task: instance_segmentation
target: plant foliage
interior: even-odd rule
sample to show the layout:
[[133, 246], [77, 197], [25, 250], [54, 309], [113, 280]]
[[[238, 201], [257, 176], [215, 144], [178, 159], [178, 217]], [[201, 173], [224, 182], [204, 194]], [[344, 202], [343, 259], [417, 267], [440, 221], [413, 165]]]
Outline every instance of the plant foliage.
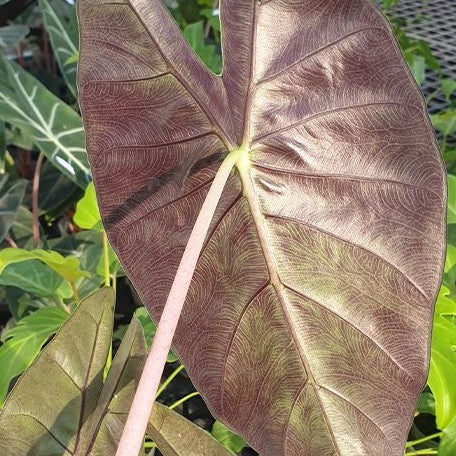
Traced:
[[223, 73], [218, 77], [200, 62], [160, 1], [131, 0], [114, 4], [82, 0], [78, 3], [82, 37], [79, 67], [79, 89], [90, 160], [106, 230], [128, 274], [150, 312], [158, 319], [184, 246], [221, 159], [232, 151], [241, 155], [229, 181], [198, 264], [174, 345], [191, 377], [217, 418], [242, 435], [262, 455], [339, 454], [401, 454], [419, 394], [427, 377], [432, 310], [440, 282], [444, 252], [446, 191], [443, 168], [421, 97], [401, 57], [388, 24], [370, 1], [315, 1], [303, 8], [301, 3], [225, 0], [221, 2]]
[[[406, 254], [418, 286], [439, 275], [436, 257], [416, 260], [433, 242], [428, 228], [430, 197], [425, 193], [403, 190], [389, 179], [417, 183], [431, 191], [442, 178], [437, 155], [428, 152], [431, 135], [420, 113], [400, 107], [380, 106], [313, 118], [301, 127], [261, 141], [247, 154], [252, 166], [234, 171], [220, 205], [185, 310], [176, 347], [212, 410], [226, 423], [215, 421], [174, 352], [170, 352], [158, 399], [162, 405], [154, 410], [143, 452], [155, 456], [258, 454], [225, 425], [239, 420], [249, 442], [261, 449], [280, 439], [278, 431], [268, 429], [287, 412], [296, 380], [304, 380], [291, 348], [280, 345], [291, 337], [277, 336], [284, 324], [261, 259], [255, 225], [240, 176], [250, 174], [257, 204], [270, 215], [263, 220], [279, 274], [286, 284], [305, 281], [309, 295], [338, 313], [334, 318], [322, 308], [312, 322], [301, 309], [293, 313], [295, 327], [315, 330], [317, 347], [304, 340], [297, 346], [319, 354], [308, 358], [330, 376], [329, 364], [353, 366], [352, 352], [362, 353], [357, 372], [348, 372], [346, 398], [373, 399], [366, 389], [371, 384], [379, 392], [366, 414], [382, 410], [375, 417], [389, 440], [403, 443], [424, 373], [431, 306], [417, 307], [412, 287], [404, 283], [397, 297], [402, 315], [385, 319], [384, 305], [397, 302], [382, 290], [385, 269], [377, 269], [374, 258], [364, 263], [373, 276], [361, 274], [348, 245], [324, 238], [325, 234], [277, 220], [278, 233], [269, 212], [285, 216], [293, 211], [305, 222], [330, 230], [375, 252], [379, 244], [389, 261]], [[261, 1], [255, 59], [251, 59], [251, 2], [245, 2], [225, 13], [234, 0], [221, 4], [221, 14], [236, 21], [221, 24], [217, 0], [169, 0], [165, 3], [183, 34], [160, 9], [163, 31], [157, 38], [154, 27], [145, 27], [120, 0], [117, 7], [82, 1], [90, 11], [83, 20], [95, 23], [87, 43], [83, 29], [82, 58], [83, 77], [106, 80], [105, 84], [82, 88], [85, 107], [100, 102], [95, 120], [114, 120], [95, 133], [89, 131], [88, 141], [102, 213], [114, 244], [132, 252], [125, 263], [139, 262], [140, 293], [157, 318], [195, 217], [218, 166], [229, 151], [242, 145], [243, 108], [252, 100], [248, 126], [253, 135], [262, 135], [330, 108], [371, 96], [405, 98], [421, 109], [420, 101], [406, 75], [387, 27], [367, 2], [320, 2], [327, 11], [303, 9], [294, 1]], [[76, 71], [79, 55], [75, 4], [67, 0], [0, 1], [0, 455], [68, 453], [39, 423], [52, 418], [64, 445], [79, 437], [78, 451], [84, 452], [88, 441], [95, 456], [114, 454], [145, 354], [156, 330], [105, 238], [85, 150], [86, 140], [77, 101]], [[437, 299], [428, 383], [418, 402], [405, 453], [454, 456], [456, 449], [455, 345], [456, 267], [456, 96], [456, 82], [435, 57], [428, 43], [407, 35], [407, 25], [396, 9], [401, 0], [381, 1], [416, 83], [438, 77], [440, 87], [426, 94], [448, 175], [448, 240], [443, 285]], [[81, 309], [98, 316], [102, 306], [113, 306], [112, 291], [96, 292], [106, 284], [118, 290], [115, 315], [105, 319], [105, 332], [94, 396], [86, 405], [91, 421], [78, 433], [77, 391], [59, 390], [59, 384], [72, 384], [52, 361], [50, 371], [44, 361], [55, 355], [75, 378], [87, 372], [87, 365], [74, 361], [75, 344], [90, 352], [88, 330], [93, 323]], [[379, 343], [404, 332], [400, 318], [416, 326], [409, 339], [400, 338], [397, 351], [408, 355], [406, 367], [415, 366], [417, 374], [400, 394], [392, 387], [400, 369], [391, 365], [374, 345], [355, 337], [338, 317], [348, 316]], [[309, 454], [325, 442], [318, 425], [321, 415], [303, 411], [299, 397], [289, 420], [304, 429], [312, 420], [311, 448], [293, 447], [288, 451]], [[351, 427], [342, 437], [348, 441], [353, 429], [366, 428], [365, 435], [382, 442], [373, 424], [363, 428], [364, 418], [345, 404], [343, 423]], [[155, 37], [170, 58], [172, 75], [142, 82], [164, 65], [149, 41]], [[206, 120], [175, 77], [188, 84], [214, 119]], [[222, 414], [219, 407], [221, 376], [216, 372], [224, 358], [228, 360]], [[192, 136], [205, 135], [214, 122], [224, 126], [230, 141], [217, 138], [221, 131], [187, 142]], [[390, 422], [386, 404], [392, 403], [406, 418], [399, 427]], [[277, 71], [327, 43], [327, 47], [266, 82]], [[351, 3], [350, 21], [335, 22], [338, 5]], [[382, 28], [350, 35], [369, 16]], [[305, 264], [313, 256], [316, 260], [303, 278], [302, 268], [292, 270], [295, 260]], [[386, 203], [401, 202], [401, 208], [383, 218]], [[344, 297], [356, 295], [348, 314], [342, 314]], [[375, 184], [346, 180], [356, 174], [375, 179]], [[296, 237], [305, 231], [305, 251], [296, 246]], [[265, 437], [258, 446], [252, 439], [252, 427]], [[240, 323], [227, 356], [233, 321]], [[253, 301], [258, 281], [264, 281], [265, 290]], [[96, 175], [104, 165], [110, 185]], [[259, 169], [261, 165], [277, 165], [283, 172]], [[447, 103], [445, 109], [435, 110], [434, 99]], [[305, 310], [315, 312], [318, 304], [306, 301]], [[213, 434], [222, 447], [189, 419]], [[366, 159], [353, 168], [356, 154]], [[21, 411], [31, 412], [32, 419], [17, 415]], [[406, 251], [404, 245], [413, 240], [419, 242]], [[296, 420], [295, 412], [304, 413], [306, 420]], [[221, 79], [223, 40], [225, 71]], [[241, 317], [240, 311], [251, 298], [252, 302]], [[288, 15], [288, 4], [300, 9]], [[170, 139], [183, 143], [164, 147]], [[371, 236], [384, 230], [388, 238]], [[382, 454], [381, 442], [372, 454]], [[287, 444], [296, 437], [288, 431]], [[415, 21], [429, 20], [418, 13]], [[330, 43], [338, 33], [342, 41]], [[129, 148], [114, 150], [125, 142]]]

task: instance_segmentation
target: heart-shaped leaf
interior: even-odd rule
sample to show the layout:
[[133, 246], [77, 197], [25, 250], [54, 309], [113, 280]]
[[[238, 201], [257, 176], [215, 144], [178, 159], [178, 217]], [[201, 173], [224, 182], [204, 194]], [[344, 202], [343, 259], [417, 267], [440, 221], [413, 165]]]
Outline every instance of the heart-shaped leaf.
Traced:
[[432, 312], [441, 276], [445, 239], [445, 174], [423, 100], [401, 56], [388, 24], [370, 0], [221, 0], [223, 67], [221, 78], [210, 72], [192, 51], [160, 0], [79, 0], [81, 44], [79, 86], [89, 154], [104, 225], [124, 267], [152, 315], [158, 319], [195, 219], [222, 159], [231, 151], [240, 149], [240, 157], [219, 204], [184, 307], [174, 347], [217, 418], [237, 432], [264, 456], [331, 455], [401, 455], [418, 396], [427, 376]]

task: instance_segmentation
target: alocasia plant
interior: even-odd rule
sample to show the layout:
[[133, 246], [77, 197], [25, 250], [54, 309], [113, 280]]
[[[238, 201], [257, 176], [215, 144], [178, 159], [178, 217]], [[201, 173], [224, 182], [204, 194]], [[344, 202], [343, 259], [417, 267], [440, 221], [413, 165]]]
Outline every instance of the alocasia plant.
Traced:
[[124, 267], [152, 315], [158, 320], [193, 226], [224, 157], [236, 164], [222, 195], [198, 261], [173, 346], [216, 417], [242, 436], [264, 456], [401, 455], [417, 400], [427, 376], [431, 321], [444, 257], [445, 182], [444, 171], [423, 100], [404, 63], [387, 22], [370, 0], [221, 0], [223, 75], [211, 73], [192, 51], [160, 0], [80, 0], [81, 48], [79, 72], [79, 89], [88, 149], [104, 225]]

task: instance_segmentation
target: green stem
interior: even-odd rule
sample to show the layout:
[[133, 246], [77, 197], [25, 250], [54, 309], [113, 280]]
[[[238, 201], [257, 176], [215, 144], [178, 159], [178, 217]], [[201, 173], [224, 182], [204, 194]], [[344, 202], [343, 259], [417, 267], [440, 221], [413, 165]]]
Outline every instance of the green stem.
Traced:
[[147, 449], [156, 448], [157, 446], [155, 442], [151, 441], [147, 441], [144, 443], [144, 447]]
[[205, 199], [192, 230], [180, 262], [167, 299], [140, 379], [135, 394], [115, 456], [130, 456], [139, 454], [144, 442], [144, 437], [164, 369], [178, 323], [191, 282], [201, 253], [226, 183], [232, 172], [234, 166], [243, 154], [247, 154], [247, 151], [241, 148], [230, 152], [220, 166]]
[[441, 90], [441, 88], [439, 88], [432, 93], [426, 98], [426, 102], [429, 103], [437, 96], [440, 94]]
[[438, 454], [438, 451], [433, 449], [424, 449], [426, 450], [421, 450], [406, 452], [405, 455], [406, 456], [428, 455], [434, 455]]
[[109, 260], [109, 248], [108, 239], [105, 231], [103, 229], [102, 234], [103, 255], [104, 271], [105, 286], [108, 287], [110, 286], [110, 281]]
[[180, 365], [179, 367], [175, 369], [172, 373], [162, 384], [158, 390], [156, 394], [156, 399], [160, 396], [167, 387], [181, 371], [185, 368], [184, 365]]
[[406, 448], [415, 446], [417, 445], [433, 439], [441, 437], [443, 434], [443, 432], [439, 432], [431, 435], [426, 436], [419, 439], [407, 442], [406, 447]]
[[106, 380], [108, 374], [112, 363], [112, 340], [110, 345], [107, 359], [104, 370], [103, 375], [103, 380]]
[[40, 237], [39, 210], [39, 193], [40, 177], [43, 163], [45, 155], [41, 152], [37, 161], [33, 179], [32, 190], [32, 220], [33, 242], [33, 247], [36, 248], [40, 245]]
[[172, 410], [176, 408], [180, 405], [194, 397], [198, 396], [201, 394], [198, 392], [194, 392], [190, 394], [179, 400], [170, 406], [169, 407], [170, 410]]
[[77, 306], [80, 304], [80, 297], [76, 287], [74, 283], [69, 281], [69, 282], [73, 295], [75, 301]]
[[116, 293], [117, 285], [117, 266], [115, 266], [111, 276], [111, 279], [112, 287], [115, 293]]

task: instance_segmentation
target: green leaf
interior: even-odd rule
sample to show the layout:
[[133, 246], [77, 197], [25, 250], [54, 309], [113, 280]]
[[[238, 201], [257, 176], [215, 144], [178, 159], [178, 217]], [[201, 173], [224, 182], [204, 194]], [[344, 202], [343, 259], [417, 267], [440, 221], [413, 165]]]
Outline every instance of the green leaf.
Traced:
[[447, 178], [448, 192], [448, 200], [447, 219], [447, 223], [450, 224], [456, 223], [456, 176], [448, 174]]
[[187, 25], [184, 29], [184, 34], [193, 49], [207, 66], [215, 73], [220, 73], [222, 68], [221, 56], [217, 52], [216, 47], [213, 45], [206, 44], [204, 36], [204, 22], [202, 21], [201, 21]]
[[22, 24], [12, 24], [4, 27], [0, 27], [0, 53], [8, 53], [14, 50], [17, 44], [21, 41], [27, 36], [30, 31], [29, 26]]
[[91, 181], [86, 189], [83, 198], [77, 203], [76, 210], [73, 220], [80, 228], [89, 230], [94, 229], [98, 231], [102, 231], [103, 227], [101, 223], [101, 218], [96, 197], [95, 190], [93, 183]]
[[77, 193], [81, 191], [77, 185], [73, 181], [69, 179], [48, 161], [46, 161], [41, 172], [38, 203], [40, 212], [48, 213], [59, 209], [68, 207], [72, 201], [76, 200]]
[[155, 442], [161, 453], [165, 456], [232, 456], [233, 453], [226, 449], [209, 434], [202, 429], [180, 415], [161, 404], [155, 403], [147, 428], [147, 433]]
[[19, 207], [23, 198], [27, 184], [27, 180], [20, 180], [14, 181], [11, 185], [7, 185], [8, 175], [4, 175], [0, 177], [0, 243], [8, 233], [17, 215]]
[[442, 287], [439, 294], [436, 304], [431, 351], [431, 359], [428, 383], [431, 389], [435, 399], [435, 410], [437, 425], [439, 429], [445, 429], [456, 416], [456, 390], [454, 387], [454, 383], [456, 368], [456, 352], [454, 348], [456, 345], [456, 326], [446, 316], [456, 313], [456, 302], [448, 297], [450, 292], [446, 287]]
[[7, 286], [14, 286], [27, 292], [46, 297], [55, 295], [63, 283], [64, 279], [53, 270], [49, 268], [39, 261], [34, 260], [11, 264], [5, 268], [0, 277], [0, 285]]
[[74, 63], [77, 63], [79, 59], [79, 51], [78, 51], [70, 57], [64, 62], [64, 65], [70, 65]]
[[200, 14], [206, 18], [209, 22], [214, 32], [215, 32], [217, 37], [219, 36], [220, 28], [220, 21], [219, 14], [215, 14], [215, 11], [211, 8], [205, 8], [200, 11]]
[[454, 456], [456, 453], [456, 418], [448, 427], [443, 430], [443, 435], [440, 442], [438, 449], [438, 456]]
[[[144, 332], [147, 346], [149, 350], [151, 345], [157, 329], [155, 322], [151, 319], [145, 307], [141, 307], [136, 310], [134, 314], [141, 324]], [[178, 357], [171, 350], [168, 355], [167, 362], [172, 363], [178, 361]]]
[[33, 259], [39, 260], [55, 271], [68, 281], [73, 283], [78, 279], [82, 277], [87, 277], [88, 273], [80, 269], [78, 259], [74, 257], [65, 257], [54, 251], [49, 251], [39, 250], [27, 251], [22, 249], [10, 248], [0, 250], [0, 275], [6, 266], [15, 263], [17, 263]]
[[451, 96], [456, 90], [456, 80], [450, 79], [441, 79], [440, 82], [442, 89], [443, 92], [447, 101], [450, 101]]
[[5, 123], [1, 118], [0, 120], [0, 174], [4, 174], [5, 172], [6, 158], [7, 151], [6, 132], [6, 127]]
[[[20, 320], [16, 326], [4, 333], [3, 338], [5, 342], [0, 348], [0, 364], [1, 368], [0, 383], [0, 405], [2, 405], [10, 383], [12, 379], [21, 373], [28, 367], [38, 354], [41, 348], [51, 335], [56, 332], [68, 315], [68, 314], [60, 308], [50, 308], [37, 309], [34, 313]], [[4, 454], [1, 450], [0, 454]]]
[[422, 85], [424, 83], [426, 76], [426, 62], [424, 57], [420, 55], [416, 55], [412, 53], [406, 52], [405, 51], [404, 56], [415, 79], [418, 85]]
[[67, 63], [78, 51], [79, 44], [78, 35], [78, 31], [75, 7], [68, 8], [69, 17], [62, 16], [58, 10], [54, 9], [49, 0], [40, 0], [40, 4], [44, 17], [45, 23], [50, 39], [51, 45], [59, 67], [73, 96], [77, 99], [76, 76], [76, 62]]
[[43, 86], [39, 81], [29, 74], [20, 66], [0, 56], [0, 116], [9, 123], [19, 128], [31, 136], [35, 144], [47, 157], [52, 163], [82, 188], [85, 188], [90, 180], [90, 172], [85, 149], [85, 137], [81, 118], [75, 111]]
[[0, 416], [0, 454], [5, 456], [32, 455], [78, 455], [87, 454], [79, 452], [79, 445], [84, 441], [83, 436], [92, 434], [94, 430], [91, 426], [90, 418], [94, 412], [103, 386], [103, 373], [110, 347], [115, 296], [112, 289], [102, 289], [81, 303], [75, 311], [66, 321], [58, 333], [42, 352], [36, 361], [23, 375], [18, 381], [10, 395]]
[[417, 412], [424, 413], [435, 415], [435, 400], [432, 393], [429, 391], [423, 391], [425, 392], [421, 393], [419, 399], [417, 407]]
[[451, 135], [456, 132], [456, 109], [449, 109], [449, 110], [430, 116], [432, 122], [434, 126], [442, 135], [447, 136]]
[[234, 453], [238, 453], [246, 446], [246, 442], [243, 438], [229, 430], [226, 426], [221, 423], [217, 421], [213, 424], [212, 432], [212, 436], [216, 439], [226, 448]]
[[[23, 248], [31, 239], [33, 235], [32, 226], [33, 222], [32, 219], [33, 219], [31, 211], [24, 206], [19, 206], [16, 218], [11, 227], [10, 232], [12, 237], [19, 246]], [[40, 231], [42, 231], [41, 228], [40, 226]]]

